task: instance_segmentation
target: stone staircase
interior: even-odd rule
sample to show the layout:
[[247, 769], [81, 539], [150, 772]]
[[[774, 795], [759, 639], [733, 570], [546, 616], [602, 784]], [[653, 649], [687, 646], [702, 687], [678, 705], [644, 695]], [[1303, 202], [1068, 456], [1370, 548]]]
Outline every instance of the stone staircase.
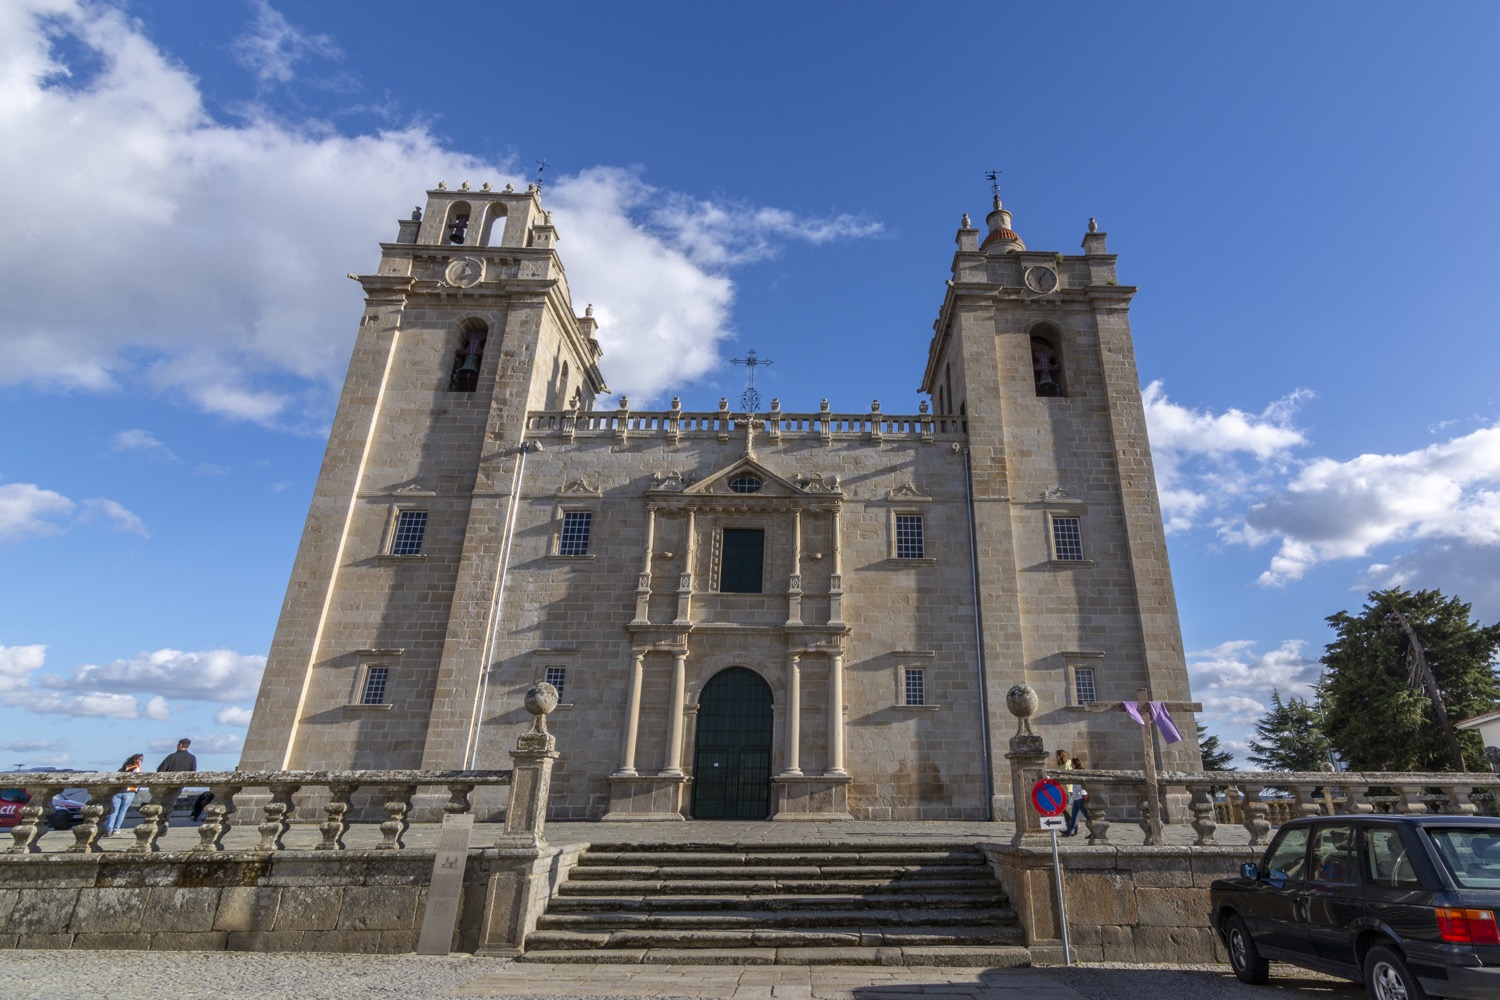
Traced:
[[740, 845], [594, 844], [584, 853], [527, 939], [521, 961], [560, 963], [1023, 966], [1031, 962], [1015, 912], [980, 852], [969, 844], [918, 844], [894, 841], [837, 845], [775, 844]]

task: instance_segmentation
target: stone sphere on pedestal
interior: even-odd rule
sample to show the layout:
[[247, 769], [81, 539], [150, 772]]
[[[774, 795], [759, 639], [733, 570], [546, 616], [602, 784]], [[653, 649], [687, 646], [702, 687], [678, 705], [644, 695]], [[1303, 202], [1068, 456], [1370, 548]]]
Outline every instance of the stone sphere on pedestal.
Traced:
[[553, 711], [559, 703], [559, 694], [555, 686], [544, 681], [529, 688], [524, 697], [524, 707], [533, 717], [532, 732], [547, 733], [545, 716]]

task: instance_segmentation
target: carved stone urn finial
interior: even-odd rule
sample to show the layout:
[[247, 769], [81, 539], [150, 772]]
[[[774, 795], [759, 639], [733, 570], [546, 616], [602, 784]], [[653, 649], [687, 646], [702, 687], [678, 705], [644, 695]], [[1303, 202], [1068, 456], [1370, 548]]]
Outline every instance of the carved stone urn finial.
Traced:
[[1017, 735], [1034, 735], [1028, 719], [1039, 709], [1039, 698], [1035, 690], [1023, 683], [1012, 686], [1008, 691], [1006, 697], [1007, 708], [1018, 720]]
[[530, 687], [524, 696], [524, 707], [533, 717], [533, 722], [530, 730], [520, 736], [517, 741], [517, 750], [552, 750], [555, 744], [555, 738], [548, 732], [544, 717], [553, 711], [559, 703], [559, 694], [556, 687], [544, 681]]

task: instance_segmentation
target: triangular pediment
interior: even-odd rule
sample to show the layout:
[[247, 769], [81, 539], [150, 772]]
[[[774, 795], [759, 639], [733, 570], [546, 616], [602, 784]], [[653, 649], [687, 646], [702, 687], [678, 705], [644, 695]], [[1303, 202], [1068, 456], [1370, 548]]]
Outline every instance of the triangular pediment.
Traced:
[[[719, 470], [703, 477], [682, 491], [683, 495], [702, 496], [758, 498], [777, 498], [798, 497], [804, 495], [804, 491], [795, 484], [768, 469], [753, 458], [746, 456]], [[731, 482], [751, 478], [760, 480], [761, 488], [751, 491], [732, 488]]]

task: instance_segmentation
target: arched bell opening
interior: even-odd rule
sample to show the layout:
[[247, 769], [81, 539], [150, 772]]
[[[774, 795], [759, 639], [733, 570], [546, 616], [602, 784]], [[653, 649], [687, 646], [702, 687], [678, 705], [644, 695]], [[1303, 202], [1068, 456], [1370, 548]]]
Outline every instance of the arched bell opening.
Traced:
[[469, 203], [461, 201], [452, 204], [449, 208], [447, 217], [445, 221], [444, 240], [447, 244], [461, 245], [465, 243], [472, 211]]
[[502, 244], [507, 220], [507, 209], [503, 203], [495, 202], [488, 207], [479, 240], [479, 246], [498, 246]]
[[1050, 397], [1066, 396], [1061, 332], [1053, 327], [1044, 325], [1033, 329], [1030, 338], [1030, 344], [1035, 391], [1037, 396]]
[[487, 343], [488, 327], [484, 321], [476, 318], [468, 318], [460, 325], [459, 340], [450, 375], [450, 390], [460, 392], [473, 392], [477, 386], [484, 351]]

